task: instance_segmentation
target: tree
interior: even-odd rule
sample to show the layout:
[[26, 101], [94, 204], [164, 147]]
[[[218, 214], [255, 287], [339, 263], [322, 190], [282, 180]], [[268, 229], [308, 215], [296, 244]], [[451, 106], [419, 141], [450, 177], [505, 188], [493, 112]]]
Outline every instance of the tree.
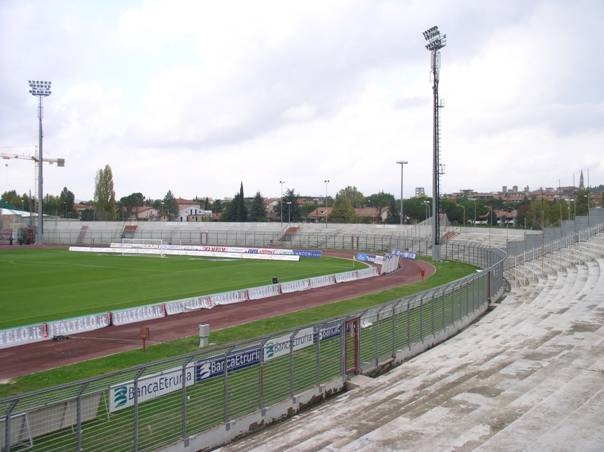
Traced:
[[221, 217], [221, 221], [238, 222], [243, 222], [247, 221], [247, 209], [245, 205], [243, 186], [241, 182], [239, 193], [238, 192], [234, 197], [227, 205], [224, 209]]
[[264, 207], [264, 200], [260, 193], [261, 192], [257, 192], [253, 200], [252, 205], [250, 211], [249, 220], [259, 222], [266, 221], [266, 211]]
[[17, 194], [16, 190], [11, 190], [3, 193], [0, 198], [1, 200], [16, 209], [25, 210], [29, 210], [29, 206], [23, 204], [23, 198]]
[[341, 223], [352, 223], [356, 222], [357, 218], [356, 213], [352, 204], [351, 200], [349, 196], [337, 196], [332, 210], [328, 218], [330, 222]]
[[119, 202], [121, 207], [121, 208], [125, 210], [125, 218], [127, 219], [131, 217], [133, 210], [135, 213], [135, 217], [138, 221], [138, 209], [136, 208], [143, 206], [145, 201], [145, 196], [141, 193], [137, 192], [121, 198]]
[[576, 200], [576, 216], [586, 216], [588, 213], [588, 190], [584, 188], [578, 190]]
[[116, 205], [112, 171], [110, 166], [106, 165], [104, 169], [99, 169], [96, 176], [94, 198], [95, 210], [95, 215], [97, 220], [113, 220], [115, 217]]
[[[392, 194], [381, 192], [368, 196], [365, 200], [365, 204], [370, 207], [378, 208], [378, 214], [380, 218], [385, 209], [389, 208], [390, 206], [394, 204], [394, 197]], [[407, 217], [410, 215], [404, 215]]]
[[75, 212], [74, 207], [75, 197], [73, 193], [65, 187], [64, 187], [59, 196], [59, 203], [63, 210], [62, 214], [66, 218], [72, 218], [75, 216]]
[[212, 204], [211, 209], [213, 213], [222, 213], [224, 209], [224, 206], [221, 200], [220, 199], [216, 199]]
[[169, 221], [175, 220], [178, 216], [178, 206], [175, 198], [169, 189], [163, 200], [163, 204], [164, 212]]
[[299, 206], [299, 195], [295, 194], [295, 189], [287, 189], [285, 195], [283, 199], [283, 217], [284, 221], [292, 221], [296, 222], [301, 220], [301, 214]]
[[365, 200], [364, 195], [353, 186], [348, 186], [339, 191], [336, 197], [344, 197], [348, 198], [353, 208], [360, 208], [364, 206]]

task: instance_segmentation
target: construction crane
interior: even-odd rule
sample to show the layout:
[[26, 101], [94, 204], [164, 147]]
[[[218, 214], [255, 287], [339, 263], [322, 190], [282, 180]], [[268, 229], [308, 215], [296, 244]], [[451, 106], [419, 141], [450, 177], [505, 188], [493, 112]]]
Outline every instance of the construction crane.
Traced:
[[[39, 162], [39, 158], [35, 156], [31, 156], [23, 154], [18, 154], [0, 153], [0, 158], [5, 159], [15, 159], [32, 160], [37, 163]], [[59, 167], [65, 167], [65, 159], [63, 158], [49, 159], [51, 158], [43, 158], [42, 161], [52, 164], [55, 163]]]

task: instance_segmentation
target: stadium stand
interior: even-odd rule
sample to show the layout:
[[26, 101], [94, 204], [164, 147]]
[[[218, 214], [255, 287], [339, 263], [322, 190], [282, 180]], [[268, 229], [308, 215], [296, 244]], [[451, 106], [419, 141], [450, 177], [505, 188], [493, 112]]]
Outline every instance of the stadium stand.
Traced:
[[233, 443], [221, 450], [266, 451], [292, 449], [300, 451], [321, 449], [342, 450], [603, 450], [604, 431], [601, 427], [604, 414], [604, 326], [604, 235], [600, 234], [588, 242], [577, 245], [577, 264], [564, 268], [555, 252], [544, 258], [547, 275], [527, 264], [518, 267], [518, 273], [529, 275], [529, 285], [512, 288], [505, 299], [489, 314], [453, 338], [377, 378], [358, 376], [353, 378], [348, 392], [273, 428]]

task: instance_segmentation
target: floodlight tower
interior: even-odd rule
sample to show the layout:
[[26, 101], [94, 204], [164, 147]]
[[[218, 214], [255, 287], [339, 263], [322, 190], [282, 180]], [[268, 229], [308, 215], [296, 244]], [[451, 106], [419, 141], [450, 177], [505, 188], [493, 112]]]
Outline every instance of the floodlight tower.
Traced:
[[29, 80], [30, 92], [33, 96], [37, 96], [39, 100], [38, 110], [39, 128], [39, 134], [38, 157], [37, 161], [38, 165], [38, 215], [36, 239], [35, 243], [40, 246], [43, 242], [43, 134], [42, 119], [43, 115], [42, 98], [51, 95], [51, 82], [47, 81], [37, 81]]
[[403, 225], [404, 223], [404, 217], [403, 196], [403, 169], [405, 164], [408, 164], [408, 161], [397, 161], [396, 163], [401, 165], [401, 174], [400, 195], [401, 199], [400, 206], [400, 224]]
[[446, 34], [441, 35], [437, 26], [433, 26], [422, 33], [427, 42], [426, 47], [431, 53], [431, 70], [433, 81], [433, 202], [432, 206], [433, 212], [433, 225], [432, 229], [433, 237], [433, 243], [432, 258], [435, 260], [440, 260], [440, 219], [439, 215], [440, 207], [439, 197], [440, 195], [439, 178], [440, 174], [439, 151], [440, 138], [439, 109], [440, 108], [438, 91], [440, 62], [440, 51], [446, 44]]

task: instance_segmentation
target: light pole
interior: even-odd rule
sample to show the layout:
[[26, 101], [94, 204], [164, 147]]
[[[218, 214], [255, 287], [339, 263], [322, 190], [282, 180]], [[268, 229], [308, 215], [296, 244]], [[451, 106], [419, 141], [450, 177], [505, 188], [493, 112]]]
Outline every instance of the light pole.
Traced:
[[439, 198], [440, 194], [439, 183], [440, 170], [439, 153], [440, 136], [439, 113], [440, 104], [438, 91], [440, 64], [440, 51], [446, 44], [446, 34], [441, 35], [438, 27], [434, 26], [423, 32], [423, 35], [427, 42], [426, 47], [431, 53], [431, 68], [433, 79], [433, 203], [432, 207], [433, 211], [433, 243], [432, 256], [434, 260], [440, 260], [440, 221], [439, 217], [440, 205]]
[[404, 165], [409, 163], [406, 161], [398, 161], [395, 163], [400, 164], [401, 168], [401, 181], [400, 192], [401, 200], [400, 205], [401, 203], [400, 218], [400, 224], [403, 225], [404, 223], [404, 217], [403, 196], [403, 171]]
[[33, 96], [37, 96], [39, 100], [38, 111], [39, 128], [38, 165], [38, 230], [36, 234], [36, 244], [40, 246], [43, 242], [43, 134], [42, 119], [43, 115], [42, 98], [51, 95], [51, 82], [47, 81], [37, 81], [29, 80], [30, 92]]
[[487, 206], [488, 210], [489, 210], [488, 227], [488, 243], [489, 249], [491, 246], [491, 232], [492, 214], [492, 208], [491, 206]]
[[279, 181], [281, 189], [280, 196], [280, 217], [281, 229], [283, 226], [283, 210], [282, 206], [283, 202], [283, 185], [285, 182], [281, 180]]
[[425, 207], [425, 220], [429, 219], [428, 218], [428, 214], [430, 205], [429, 201], [423, 201], [423, 203]]
[[288, 208], [288, 227], [290, 226], [291, 220], [291, 206], [292, 202], [290, 201], [287, 202]]
[[325, 185], [325, 224], [327, 228], [328, 219], [327, 208], [328, 189], [328, 185], [330, 181], [329, 179], [325, 179], [324, 181]]

